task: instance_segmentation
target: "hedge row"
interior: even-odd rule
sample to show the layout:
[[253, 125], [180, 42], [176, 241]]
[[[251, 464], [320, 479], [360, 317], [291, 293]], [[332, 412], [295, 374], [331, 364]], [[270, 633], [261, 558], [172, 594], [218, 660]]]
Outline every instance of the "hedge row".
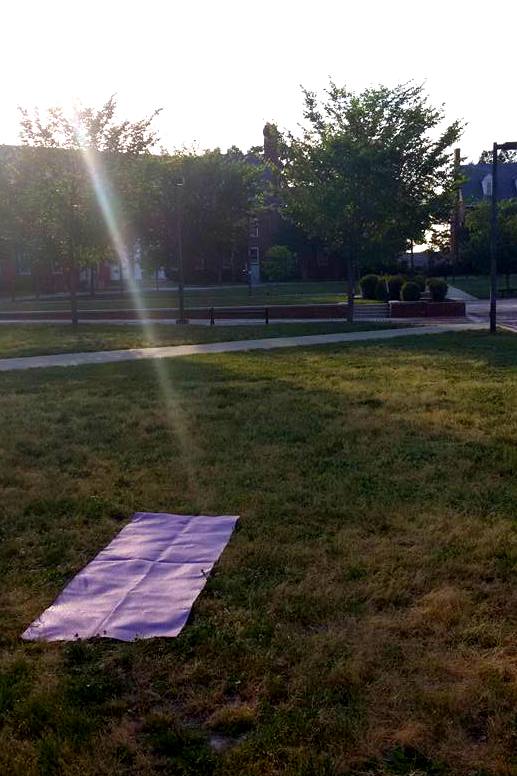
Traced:
[[362, 277], [359, 281], [362, 297], [366, 299], [382, 301], [394, 300], [411, 301], [419, 301], [421, 294], [425, 291], [426, 287], [430, 294], [432, 301], [442, 301], [447, 297], [448, 285], [445, 281], [438, 278], [426, 278], [418, 275], [411, 279], [402, 275], [381, 276], [373, 274], [369, 274]]

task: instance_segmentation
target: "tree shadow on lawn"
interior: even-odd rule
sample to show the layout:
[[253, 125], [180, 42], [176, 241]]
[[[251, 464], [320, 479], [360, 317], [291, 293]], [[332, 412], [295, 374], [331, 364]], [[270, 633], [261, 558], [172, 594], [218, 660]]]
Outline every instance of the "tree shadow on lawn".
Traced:
[[[514, 613], [511, 583], [517, 552], [512, 523], [512, 449], [507, 428], [496, 428], [507, 402], [508, 377], [486, 369], [494, 355], [490, 345], [452, 343], [448, 336], [430, 342], [398, 340], [383, 345], [215, 356], [166, 362], [180, 416], [195, 439], [197, 488], [186, 491], [181, 437], [168, 428], [151, 363], [129, 364], [2, 376], [4, 483], [17, 478], [3, 505], [2, 567], [11, 614], [3, 639], [2, 673], [6, 675], [7, 752], [23, 748], [29, 758], [54, 758], [65, 775], [80, 762], [86, 774], [95, 773], [90, 747], [98, 747], [112, 773], [136, 773], [139, 755], [154, 763], [177, 762], [179, 746], [186, 774], [217, 767], [221, 774], [304, 773], [301, 763], [312, 762], [312, 773], [348, 773], [370, 761], [370, 773], [410, 773], [412, 759], [444, 773], [471, 773], [473, 765], [490, 773], [510, 756], [515, 676], [509, 654]], [[242, 522], [179, 639], [126, 645], [95, 642], [81, 646], [19, 645], [17, 634], [57, 593], [62, 585], [118, 531], [121, 517], [137, 509], [242, 514]], [[227, 732], [230, 718], [233, 732], [245, 723], [246, 737], [211, 761], [204, 738], [197, 749], [188, 730]], [[484, 383], [498, 399], [484, 404]]]

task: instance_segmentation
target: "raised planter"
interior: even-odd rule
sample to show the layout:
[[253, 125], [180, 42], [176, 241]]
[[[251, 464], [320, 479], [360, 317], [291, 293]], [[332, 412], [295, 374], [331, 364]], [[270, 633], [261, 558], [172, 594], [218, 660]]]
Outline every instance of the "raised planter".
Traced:
[[390, 318], [422, 317], [426, 317], [426, 308], [427, 302], [423, 301], [405, 302], [389, 301]]
[[466, 312], [465, 303], [464, 301], [448, 300], [441, 302], [426, 302], [427, 307], [426, 311], [427, 317], [465, 317]]
[[445, 317], [465, 317], [465, 302], [461, 301], [453, 301], [433, 302], [421, 300], [415, 302], [389, 301], [390, 318]]

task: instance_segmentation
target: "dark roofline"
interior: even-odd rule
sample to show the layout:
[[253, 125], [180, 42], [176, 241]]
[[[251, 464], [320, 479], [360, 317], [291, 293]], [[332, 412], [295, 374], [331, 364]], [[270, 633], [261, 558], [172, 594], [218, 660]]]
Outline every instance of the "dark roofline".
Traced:
[[[459, 169], [460, 175], [466, 179], [460, 186], [462, 197], [464, 201], [480, 201], [485, 198], [482, 187], [482, 182], [486, 175], [491, 175], [492, 171], [492, 165], [488, 163], [473, 164], [461, 165]], [[512, 199], [517, 197], [517, 162], [498, 163], [498, 200]]]

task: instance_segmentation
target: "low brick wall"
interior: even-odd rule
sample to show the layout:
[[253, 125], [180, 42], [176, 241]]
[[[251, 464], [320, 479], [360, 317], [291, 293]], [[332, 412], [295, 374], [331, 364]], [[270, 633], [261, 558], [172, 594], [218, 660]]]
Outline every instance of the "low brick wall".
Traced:
[[389, 302], [390, 318], [422, 317], [426, 317], [426, 301], [405, 302], [391, 301]]
[[427, 302], [427, 317], [465, 317], [466, 311], [465, 302], [461, 301], [446, 301], [442, 302]]
[[[210, 320], [213, 311], [214, 320], [229, 319], [235, 319], [266, 320], [266, 317], [292, 319], [321, 319], [346, 318], [347, 304], [311, 304], [306, 305], [292, 305], [248, 306], [189, 308], [185, 310], [186, 317], [191, 320]], [[62, 320], [70, 321], [70, 313], [69, 309], [50, 310], [0, 312], [0, 320], [34, 321], [47, 319]], [[79, 320], [117, 319], [122, 320], [138, 320], [139, 316], [134, 309], [87, 309], [79, 311]], [[147, 309], [144, 314], [146, 319], [177, 319], [179, 315], [179, 310], [175, 308]]]
[[391, 318], [435, 317], [465, 317], [465, 303], [461, 301], [430, 302], [426, 301], [406, 302], [391, 301], [389, 304]]

